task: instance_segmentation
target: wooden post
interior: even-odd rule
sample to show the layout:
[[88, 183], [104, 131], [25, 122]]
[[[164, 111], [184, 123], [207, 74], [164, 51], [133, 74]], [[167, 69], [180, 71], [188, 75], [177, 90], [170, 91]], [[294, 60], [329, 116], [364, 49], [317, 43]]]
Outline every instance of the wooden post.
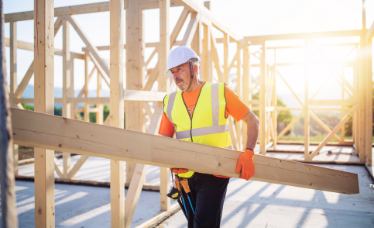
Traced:
[[266, 139], [265, 141], [266, 133], [266, 60], [265, 56], [266, 48], [265, 41], [262, 41], [262, 45], [261, 50], [262, 51], [261, 55], [260, 72], [260, 76], [259, 81], [260, 79], [260, 113], [259, 111], [260, 119], [259, 117], [260, 123], [260, 147], [261, 153], [262, 155], [266, 155]]
[[368, 81], [364, 84], [366, 84], [366, 125], [365, 123], [366, 129], [366, 165], [371, 166], [372, 166], [372, 159], [373, 155], [372, 148], [372, 140], [373, 132], [372, 134], [373, 122], [373, 91], [372, 70], [372, 41], [370, 38], [368, 41], [367, 39], [366, 54], [367, 75], [366, 80]]
[[309, 114], [309, 110], [308, 106], [309, 98], [308, 87], [309, 89], [308, 83], [308, 79], [309, 69], [308, 65], [309, 57], [309, 41], [307, 38], [305, 41], [305, 92], [304, 111], [304, 159], [306, 160], [310, 160], [309, 157], [309, 118], [310, 118]]
[[[242, 87], [243, 87], [242, 78], [242, 61], [241, 48], [241, 44], [239, 43], [237, 43], [237, 50], [239, 53], [237, 56], [237, 75], [236, 88], [236, 92], [237, 96], [241, 99], [243, 99], [242, 92], [243, 92]], [[243, 143], [242, 136], [243, 138], [242, 131], [242, 121], [238, 121], [237, 123], [236, 121], [236, 127], [237, 141], [239, 146], [238, 150], [243, 150]]]
[[[159, 81], [158, 92], [170, 92], [170, 80], [169, 73], [167, 74], [164, 73], [167, 67], [167, 58], [169, 53], [170, 47], [169, 24], [169, 16], [170, 0], [159, 0], [160, 16], [160, 37], [158, 57], [159, 57], [159, 78], [158, 76]], [[167, 197], [167, 193], [169, 192], [170, 188], [170, 173], [168, 168], [164, 167], [160, 167], [160, 208], [163, 212], [169, 210], [171, 205], [170, 198]], [[199, 36], [197, 34], [197, 46], [199, 45]], [[198, 32], [194, 33], [198, 34]]]
[[[85, 76], [84, 93], [84, 94], [87, 99], [89, 95], [88, 92], [89, 76], [88, 65], [89, 57], [87, 52], [85, 52]], [[89, 104], [85, 102], [84, 105], [84, 121], [89, 122]]]
[[211, 42], [210, 33], [211, 35], [210, 29], [212, 28], [208, 27], [210, 26], [204, 25], [204, 32], [203, 47], [202, 66], [202, 80], [206, 82], [211, 82], [212, 78], [210, 77], [211, 73]]
[[[54, 25], [54, 4], [52, 0], [35, 0], [34, 3], [34, 86], [34, 106], [35, 112], [54, 114]], [[54, 185], [54, 151], [38, 148], [34, 148], [34, 160], [35, 179], [34, 183], [35, 189], [35, 227], [55, 227]]]
[[[223, 67], [224, 75], [225, 82], [228, 86], [229, 82], [229, 63], [230, 65], [229, 56], [229, 50], [230, 38], [228, 34], [226, 33], [224, 33], [223, 41], [224, 49], [223, 55], [224, 61], [224, 65]], [[247, 64], [246, 60], [244, 65], [244, 67], [246, 63]], [[244, 52], [246, 52], [245, 50]], [[249, 61], [249, 59], [247, 60]], [[247, 63], [249, 64], [251, 63]], [[249, 65], [248, 67], [250, 67]], [[249, 71], [249, 68], [248, 69]]]
[[367, 122], [365, 118], [365, 91], [366, 75], [367, 71], [366, 66], [366, 41], [365, 43], [366, 37], [366, 17], [365, 4], [365, 0], [362, 0], [362, 34], [360, 38], [360, 63], [359, 86], [359, 91], [358, 89], [359, 95], [360, 104], [359, 111], [359, 124], [358, 128], [359, 134], [359, 144], [358, 148], [360, 160], [360, 162], [364, 162], [366, 161], [365, 140], [366, 140], [365, 135], [365, 124], [367, 124]]
[[274, 111], [272, 113], [272, 118], [273, 132], [272, 136], [273, 140], [273, 146], [274, 150], [276, 150], [277, 142], [277, 104], [276, 85], [276, 49], [274, 49], [274, 57], [273, 76], [273, 83], [272, 100], [272, 104], [270, 104], [274, 107]]
[[[143, 84], [143, 76], [145, 71], [144, 60], [144, 55], [145, 45], [143, 37], [144, 32], [143, 31], [144, 27], [143, 12], [139, 5], [139, 1], [133, 0], [129, 0], [126, 12], [126, 76], [126, 89], [133, 90], [143, 90], [142, 86]], [[127, 101], [125, 106], [126, 110], [126, 129], [138, 131], [143, 131], [144, 125], [143, 127], [144, 118], [142, 102], [136, 101]], [[136, 163], [130, 162], [126, 162], [126, 184], [130, 184]]]
[[[103, 124], [103, 104], [99, 103], [101, 104], [96, 104], [97, 109], [96, 116], [96, 123], [99, 124]], [[98, 70], [97, 73], [97, 97], [102, 97], [102, 79]]]
[[[345, 139], [345, 125], [343, 125], [342, 129], [341, 127], [341, 132], [340, 143], [344, 143]], [[342, 105], [341, 110], [341, 119], [343, 119], [345, 115], [345, 105]], [[342, 100], [346, 99], [345, 98], [345, 93], [344, 84], [342, 84]], [[342, 72], [341, 77], [343, 82], [344, 74], [344, 65], [342, 68]]]
[[[62, 19], [63, 35], [62, 33], [63, 41], [63, 47], [62, 51], [63, 59], [63, 93], [62, 116], [69, 118], [71, 118], [71, 103], [68, 102], [68, 98], [70, 98], [71, 92], [71, 70], [70, 66], [71, 62], [70, 47], [69, 22], [65, 16]], [[69, 173], [70, 169], [71, 158], [70, 153], [64, 152], [63, 153], [63, 178], [67, 178]]]
[[[249, 46], [244, 48], [243, 49], [243, 88], [242, 86], [243, 92], [243, 101], [245, 105], [249, 106], [249, 102], [250, 102], [249, 98], [251, 93], [250, 74], [250, 51]], [[243, 150], [245, 150], [247, 143], [247, 125], [245, 124], [243, 124], [242, 132], [243, 142], [242, 140], [243, 146]]]
[[[14, 175], [15, 171], [13, 166], [14, 164], [12, 151], [13, 143], [13, 138], [10, 108], [11, 105], [9, 101], [7, 90], [8, 90], [6, 66], [6, 61], [4, 39], [4, 25], [3, 2], [2, 0], [0, 3], [0, 24], [0, 29], [1, 33], [0, 42], [0, 93], [0, 121], [1, 125], [0, 132], [0, 170], [1, 200], [1, 215], [2, 221], [1, 223], [3, 228], [9, 228], [18, 227], [18, 223], [16, 205], [15, 186]], [[11, 38], [14, 33], [14, 26], [12, 31], [12, 27], [14, 22], [11, 22]], [[14, 58], [11, 53], [11, 69], [14, 62]], [[16, 48], [13, 47], [13, 52], [16, 52]], [[11, 74], [11, 81], [12, 79], [12, 72]], [[12, 51], [12, 44], [11, 49]]]
[[[110, 113], [111, 117], [110, 122], [111, 126], [120, 128], [124, 128], [124, 103], [123, 80], [123, 66], [124, 68], [123, 59], [123, 18], [124, 0], [110, 0]], [[111, 206], [111, 228], [124, 228], [125, 224], [125, 203], [124, 180], [124, 162], [119, 160], [114, 160], [112, 159], [110, 163], [110, 174]], [[129, 9], [128, 13], [131, 13]]]
[[[12, 107], [16, 107], [17, 105], [15, 102], [15, 92], [17, 88], [17, 22], [15, 21], [11, 21], [10, 24], [10, 61], [9, 59], [10, 65], [10, 94], [9, 98], [10, 100], [10, 104]], [[18, 148], [19, 148], [17, 144], [13, 144], [13, 153], [14, 159], [13, 157], [14, 165], [14, 171], [15, 175], [18, 175]]]
[[[74, 84], [74, 58], [71, 58], [70, 67], [70, 86], [69, 97], [75, 97]], [[71, 110], [70, 118], [75, 118], [76, 108], [76, 103], [72, 102], [71, 105], [70, 112]]]

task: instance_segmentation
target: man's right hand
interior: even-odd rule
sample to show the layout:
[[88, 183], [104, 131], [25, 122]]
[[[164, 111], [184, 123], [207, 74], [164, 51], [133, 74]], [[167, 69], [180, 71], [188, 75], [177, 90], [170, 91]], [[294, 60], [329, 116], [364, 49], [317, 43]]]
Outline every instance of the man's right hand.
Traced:
[[188, 169], [180, 168], [170, 168], [170, 171], [176, 174], [180, 174], [188, 172]]

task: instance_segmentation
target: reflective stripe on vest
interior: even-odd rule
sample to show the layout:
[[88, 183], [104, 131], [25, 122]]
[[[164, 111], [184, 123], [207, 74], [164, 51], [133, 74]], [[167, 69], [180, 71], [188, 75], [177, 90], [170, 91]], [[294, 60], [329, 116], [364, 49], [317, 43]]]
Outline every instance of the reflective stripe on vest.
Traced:
[[[223, 148], [232, 149], [231, 141], [229, 135], [229, 127], [227, 123], [227, 118], [225, 117], [226, 105], [226, 100], [224, 94], [225, 85], [222, 83], [205, 83], [202, 87], [194, 110], [192, 118], [189, 116], [188, 111], [183, 99], [183, 95], [181, 91], [174, 92], [168, 95], [164, 98], [164, 111], [173, 125], [175, 129], [177, 139], [205, 144]], [[193, 170], [184, 174], [177, 175], [181, 177], [188, 178], [193, 175]]]

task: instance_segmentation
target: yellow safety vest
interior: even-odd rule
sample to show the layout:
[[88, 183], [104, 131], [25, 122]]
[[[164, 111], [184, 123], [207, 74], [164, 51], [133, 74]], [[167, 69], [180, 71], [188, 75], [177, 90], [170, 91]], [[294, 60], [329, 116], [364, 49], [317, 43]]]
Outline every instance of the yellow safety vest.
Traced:
[[[167, 95], [164, 99], [164, 113], [166, 114], [173, 125], [175, 130], [177, 139], [187, 141], [225, 148], [232, 149], [232, 146], [229, 134], [229, 128], [227, 118], [225, 117], [226, 105], [225, 92], [225, 87], [224, 83], [210, 83], [206, 82], [202, 87], [195, 106], [192, 117], [190, 116], [182, 95], [183, 91], [178, 91]], [[186, 178], [192, 177], [194, 173], [192, 170], [183, 174], [178, 174], [179, 177]]]

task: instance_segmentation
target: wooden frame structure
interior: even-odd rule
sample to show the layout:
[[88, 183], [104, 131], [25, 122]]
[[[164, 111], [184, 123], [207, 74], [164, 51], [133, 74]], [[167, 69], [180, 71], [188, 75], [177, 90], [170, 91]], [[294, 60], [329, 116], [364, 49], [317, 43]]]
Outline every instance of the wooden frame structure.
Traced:
[[[280, 38], [262, 37], [243, 37], [233, 32], [210, 13], [208, 2], [204, 7], [191, 0], [129, 0], [125, 1], [113, 0], [109, 2], [54, 8], [52, 0], [35, 0], [35, 11], [9, 14], [5, 15], [5, 22], [10, 22], [11, 36], [4, 42], [10, 46], [11, 66], [10, 100], [13, 107], [23, 108], [19, 103], [35, 103], [35, 111], [52, 114], [54, 103], [63, 103], [63, 118], [52, 117], [51, 123], [69, 122], [74, 126], [87, 124], [73, 119], [81, 119], [76, 113], [81, 111], [76, 104], [84, 102], [84, 121], [89, 121], [89, 112], [97, 112], [97, 123], [118, 128], [124, 128], [123, 110], [126, 111], [126, 130], [121, 130], [131, 137], [147, 137], [134, 132], [126, 133], [130, 130], [155, 134], [162, 114], [162, 101], [165, 95], [175, 89], [170, 76], [164, 74], [169, 50], [175, 45], [190, 46], [202, 59], [200, 71], [203, 80], [229, 83], [229, 77], [231, 70], [236, 68], [236, 93], [247, 105], [259, 104], [261, 127], [260, 142], [261, 152], [264, 156], [272, 138], [275, 147], [277, 143], [276, 128], [276, 94], [275, 79], [276, 65], [268, 66], [265, 61], [266, 41]], [[130, 227], [134, 211], [144, 182], [147, 166], [141, 163], [160, 165], [160, 210], [171, 211], [170, 201], [165, 194], [169, 189], [170, 177], [166, 167], [181, 164], [176, 161], [162, 162], [153, 162], [146, 158], [134, 158], [130, 156], [97, 152], [93, 149], [85, 150], [72, 149], [71, 145], [64, 142], [50, 144], [16, 131], [16, 142], [22, 145], [37, 146], [45, 149], [36, 149], [35, 166], [41, 169], [35, 177], [35, 185], [40, 193], [36, 198], [36, 208], [42, 208], [40, 213], [35, 214], [38, 227], [54, 226], [54, 215], [53, 176], [54, 170], [61, 179], [72, 179], [89, 156], [98, 156], [111, 159], [111, 215], [112, 227]], [[110, 11], [110, 46], [94, 46], [72, 15], [99, 12]], [[160, 8], [160, 43], [144, 43], [143, 10]], [[256, 65], [251, 63], [250, 42], [254, 45], [262, 45], [261, 74], [259, 85], [261, 90], [259, 101], [252, 100], [253, 85], [249, 70]], [[369, 117], [368, 109], [361, 100], [356, 98], [339, 103], [353, 107], [339, 125], [327, 136], [332, 138], [348, 118], [352, 116], [364, 126]], [[38, 34], [47, 34], [36, 38], [35, 43], [44, 45], [39, 45], [18, 41], [16, 31], [17, 21], [34, 20]], [[21, 82], [17, 84], [16, 53], [17, 48], [34, 51], [35, 58]], [[53, 99], [53, 55], [61, 55], [63, 59], [63, 97]], [[235, 150], [243, 150], [245, 144], [246, 127], [240, 122], [235, 123], [231, 117], [230, 122], [230, 135]], [[85, 84], [78, 96], [74, 98], [74, 59], [85, 60]], [[279, 180], [278, 176], [265, 176], [270, 173], [264, 171], [265, 175], [257, 180], [287, 184], [325, 190], [329, 190], [328, 181], [321, 179], [321, 188], [310, 182], [301, 184], [299, 180]], [[361, 137], [369, 137], [369, 126], [362, 130], [355, 122], [356, 130], [355, 135], [359, 135], [355, 142], [360, 141], [360, 157], [367, 156], [367, 164], [371, 166], [371, 158], [367, 153], [369, 147]], [[72, 27], [87, 46], [82, 50], [84, 54], [71, 52], [69, 48], [69, 31]], [[46, 120], [52, 116], [39, 114], [33, 115], [13, 108], [16, 120], [25, 120], [32, 116], [33, 123]], [[169, 7], [182, 6], [185, 7], [172, 31], [169, 27]], [[33, 74], [35, 74], [35, 83], [42, 86], [36, 86], [34, 99], [20, 98]], [[295, 166], [295, 163], [258, 156], [257, 160], [263, 162], [264, 166], [276, 167], [280, 163], [289, 168]], [[63, 50], [55, 49], [53, 45], [52, 33], [56, 34], [61, 27], [63, 31]], [[233, 157], [230, 165], [224, 167], [222, 174], [230, 176], [237, 175], [230, 171], [239, 154], [225, 150], [218, 150]], [[88, 84], [96, 72], [97, 76], [97, 97], [88, 97]], [[47, 149], [63, 150], [63, 164], [61, 168], [54, 162], [53, 153]], [[217, 166], [204, 169], [199, 165], [191, 163], [185, 167], [210, 173], [217, 172]], [[104, 81], [110, 88], [110, 97], [102, 97], [101, 85]], [[106, 120], [102, 122], [103, 104], [110, 104], [110, 114]], [[81, 158], [71, 168], [70, 157], [71, 152], [82, 154]], [[100, 50], [110, 50], [110, 60], [109, 65], [100, 55]], [[176, 40], [189, 16], [190, 20], [182, 40]], [[236, 54], [229, 60], [229, 43], [236, 43]], [[149, 64], [157, 52], [159, 60], [153, 69], [148, 69]], [[147, 60], [143, 59], [145, 48], [154, 48], [153, 52]], [[114, 128], [92, 125], [98, 131], [109, 129], [108, 132], [116, 132]], [[220, 58], [217, 43], [223, 43], [223, 62]], [[352, 178], [352, 186], [356, 185], [354, 176], [344, 173], [341, 179]], [[125, 201], [123, 187], [125, 178], [129, 188]], [[222, 32], [223, 38], [214, 38], [213, 29]], [[149, 92], [157, 79], [159, 92]], [[306, 99], [305, 114], [310, 112], [309, 106], [314, 103]], [[187, 143], [185, 147], [195, 147], [199, 150], [207, 147]], [[311, 155], [305, 153], [305, 159], [310, 160], [318, 153], [318, 149]], [[267, 78], [273, 78], [272, 82], [273, 86], [267, 89]], [[361, 95], [369, 103], [368, 93], [366, 89]], [[127, 10], [126, 21], [127, 26], [123, 25], [124, 18], [123, 10]], [[123, 160], [126, 160], [126, 179], [124, 175]], [[169, 139], [156, 138], [162, 142], [170, 143]], [[222, 159], [209, 153], [210, 159]], [[357, 80], [364, 85], [368, 78]], [[126, 58], [122, 55], [122, 47], [126, 49]], [[123, 31], [126, 27], [126, 42], [124, 42]], [[122, 75], [125, 61], [126, 78]], [[94, 63], [93, 69], [89, 69], [89, 61]], [[123, 80], [126, 80], [126, 89], [123, 91]], [[323, 147], [329, 139], [328, 137], [319, 147]], [[311, 166], [298, 164], [296, 168]], [[367, 58], [359, 60], [363, 65]], [[54, 16], [58, 18], [52, 26]], [[350, 86], [343, 82], [353, 94]], [[328, 105], [330, 101], [321, 101]], [[356, 31], [363, 38], [363, 33]], [[34, 125], [30, 124], [31, 128], [36, 129]], [[89, 106], [95, 104], [95, 109]], [[348, 190], [353, 193], [358, 190]], [[304, 181], [310, 178], [305, 176]]]

